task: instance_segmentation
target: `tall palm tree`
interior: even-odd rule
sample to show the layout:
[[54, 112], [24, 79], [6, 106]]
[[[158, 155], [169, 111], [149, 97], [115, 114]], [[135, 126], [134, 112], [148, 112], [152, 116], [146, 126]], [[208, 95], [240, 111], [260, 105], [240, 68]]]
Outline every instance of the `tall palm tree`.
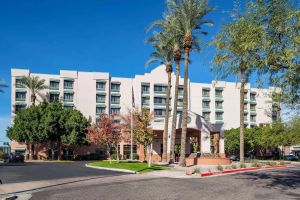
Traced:
[[181, 143], [180, 160], [180, 166], [186, 166], [185, 160], [186, 148], [185, 149], [186, 144], [187, 126], [188, 96], [187, 91], [188, 93], [188, 69], [190, 52], [192, 51], [193, 43], [200, 41], [195, 40], [197, 34], [208, 34], [205, 32], [201, 31], [202, 26], [206, 24], [213, 24], [209, 21], [204, 21], [203, 17], [213, 10], [213, 8], [208, 6], [208, 0], [169, 0], [168, 5], [173, 11], [175, 18], [178, 21], [174, 24], [176, 25], [176, 30], [180, 30], [183, 35], [184, 35], [183, 39], [184, 61], [184, 93], [183, 102], [182, 125]]
[[47, 87], [49, 86], [45, 85], [45, 81], [44, 79], [40, 80], [38, 76], [26, 76], [21, 79], [21, 84], [25, 86], [25, 87], [31, 91], [31, 101], [32, 105], [35, 105], [36, 100], [38, 92], [42, 90], [49, 88]]
[[8, 87], [5, 83], [4, 81], [0, 80], [0, 93], [4, 93], [4, 88], [7, 87]]
[[154, 27], [158, 27], [168, 34], [168, 36], [166, 39], [169, 41], [164, 41], [169, 46], [173, 48], [173, 60], [175, 61], [176, 65], [176, 70], [175, 91], [174, 102], [172, 120], [171, 145], [170, 146], [170, 163], [173, 163], [175, 159], [174, 149], [175, 147], [176, 132], [177, 114], [178, 94], [179, 80], [180, 70], [181, 50], [181, 46], [180, 46], [183, 36], [180, 31], [176, 30], [175, 24], [173, 24], [177, 22], [175, 18], [172, 14], [172, 10], [167, 9], [169, 10], [168, 11], [163, 20], [158, 20], [151, 24], [151, 26], [147, 29], [151, 29]]
[[164, 128], [163, 137], [163, 147], [162, 162], [167, 162], [167, 151], [168, 129], [170, 100], [171, 83], [172, 65], [172, 47], [169, 42], [170, 35], [166, 32], [155, 32], [153, 37], [149, 37], [148, 42], [154, 47], [156, 51], [152, 53], [151, 54], [151, 59], [145, 64], [148, 66], [155, 62], [158, 62], [166, 65], [166, 72], [168, 76], [168, 84], [166, 98], [166, 108]]

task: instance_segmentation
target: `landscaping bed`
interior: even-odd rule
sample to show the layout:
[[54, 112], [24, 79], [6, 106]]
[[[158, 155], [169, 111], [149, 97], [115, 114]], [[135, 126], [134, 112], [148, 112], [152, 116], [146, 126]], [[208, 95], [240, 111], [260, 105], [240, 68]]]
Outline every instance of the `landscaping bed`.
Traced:
[[110, 164], [111, 163], [107, 160], [104, 161], [94, 162], [88, 164], [88, 166], [99, 167], [111, 169], [122, 169], [132, 171], [138, 173], [144, 173], [153, 171], [164, 170], [171, 168], [169, 167], [160, 165], [152, 164], [151, 167], [148, 167], [148, 165], [149, 164], [136, 161], [119, 161], [121, 162], [114, 161]]
[[275, 161], [259, 162], [255, 160], [254, 160], [249, 163], [246, 163], [242, 164], [236, 163], [229, 165], [217, 165], [213, 167], [204, 166], [202, 165], [198, 166], [190, 167], [186, 169], [186, 175], [198, 174], [199, 175], [203, 177], [215, 175], [226, 174], [241, 172], [251, 171], [263, 169], [282, 168], [286, 168], [288, 163], [281, 161]]

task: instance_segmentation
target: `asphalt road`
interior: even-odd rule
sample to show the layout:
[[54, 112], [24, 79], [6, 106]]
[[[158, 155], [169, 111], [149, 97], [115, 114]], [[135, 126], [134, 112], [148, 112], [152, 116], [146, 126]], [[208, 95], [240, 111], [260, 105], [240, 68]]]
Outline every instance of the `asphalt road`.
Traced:
[[253, 172], [206, 178], [196, 179], [181, 179], [159, 178], [152, 177], [141, 180], [129, 180], [121, 182], [109, 183], [95, 183], [92, 185], [82, 185], [73, 187], [71, 186], [47, 190], [34, 193], [31, 199], [36, 200], [47, 199], [51, 200], [58, 199], [70, 199], [74, 200], [81, 199], [93, 199], [118, 200], [147, 199], [151, 200], [166, 199], [199, 200], [203, 199], [208, 200], [241, 200], [270, 199], [274, 200], [293, 199], [300, 199], [300, 167], [296, 168], [265, 170]]
[[34, 163], [20, 163], [4, 164], [0, 164], [0, 178], [3, 184], [16, 183], [20, 183], [34, 181], [42, 181], [62, 179], [71, 178], [83, 177], [106, 176], [115, 176], [125, 174], [125, 173], [100, 170], [85, 167], [85, 162], [43, 162], [39, 163], [32, 162]]

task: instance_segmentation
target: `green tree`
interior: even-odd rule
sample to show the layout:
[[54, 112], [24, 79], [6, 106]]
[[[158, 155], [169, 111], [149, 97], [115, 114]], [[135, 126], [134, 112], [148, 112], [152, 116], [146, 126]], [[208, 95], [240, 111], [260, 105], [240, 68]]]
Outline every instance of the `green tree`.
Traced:
[[38, 76], [26, 76], [21, 79], [21, 84], [25, 86], [26, 88], [30, 90], [31, 94], [31, 101], [32, 105], [35, 105], [36, 100], [38, 92], [40, 91], [48, 88], [49, 87], [45, 85], [45, 81], [44, 79], [40, 80]]
[[134, 121], [135, 123], [133, 131], [134, 133], [134, 138], [136, 142], [144, 147], [144, 159], [146, 156], [146, 147], [148, 150], [149, 155], [148, 162], [148, 166], [151, 167], [152, 153], [152, 145], [154, 136], [152, 126], [151, 128], [151, 124], [153, 120], [153, 114], [147, 109], [142, 109], [141, 112], [136, 111], [133, 117], [135, 118]]
[[283, 102], [289, 105], [293, 108], [299, 108], [300, 98], [300, 64], [299, 60], [300, 52], [300, 10], [295, 1], [285, 0], [260, 0], [256, 2], [260, 12], [252, 13], [256, 15], [256, 19], [264, 26], [264, 30], [266, 34], [263, 47], [264, 52], [261, 54], [264, 64], [260, 69], [260, 73], [269, 75], [269, 84], [282, 88], [282, 98]]
[[229, 23], [223, 27], [221, 32], [216, 37], [213, 42], [213, 44], [216, 48], [216, 53], [213, 60], [213, 66], [212, 70], [216, 71], [218, 80], [218, 77], [225, 78], [234, 74], [240, 81], [240, 161], [244, 163], [244, 101], [245, 83], [248, 81], [251, 74], [257, 67], [262, 65], [260, 58], [263, 41], [265, 37], [264, 27], [259, 23], [252, 13], [257, 12], [257, 8], [251, 4], [249, 4], [244, 12], [235, 20]]
[[43, 130], [47, 136], [47, 140], [50, 142], [52, 150], [56, 146], [58, 150], [58, 159], [62, 159], [62, 147], [68, 147], [72, 145], [86, 145], [88, 144], [86, 136], [86, 129], [89, 124], [88, 120], [85, 118], [81, 112], [75, 109], [64, 109], [61, 104], [62, 103], [56, 102], [51, 102], [47, 107], [42, 119], [43, 125]]
[[45, 113], [47, 103], [42, 103], [38, 106], [35, 106], [27, 108], [17, 113], [15, 117], [13, 126], [8, 128], [7, 133], [7, 137], [18, 142], [21, 142], [26, 144], [29, 150], [29, 159], [32, 160], [34, 156], [35, 152], [34, 149], [34, 145], [37, 144], [44, 142], [47, 138], [47, 136], [43, 130], [42, 121], [43, 114]]
[[168, 7], [172, 12], [174, 16], [176, 21], [174, 24], [176, 30], [180, 31], [180, 34], [183, 35], [182, 42], [184, 53], [184, 91], [182, 121], [181, 147], [180, 160], [180, 166], [186, 166], [185, 160], [186, 148], [187, 120], [188, 102], [188, 68], [190, 57], [190, 53], [192, 50], [193, 45], [198, 47], [200, 41], [196, 38], [197, 34], [208, 34], [201, 30], [203, 25], [213, 24], [209, 21], [202, 20], [213, 8], [208, 6], [208, 0], [168, 0]]
[[168, 76], [168, 81], [167, 79], [168, 84], [166, 98], [166, 110], [164, 123], [163, 142], [163, 149], [162, 160], [163, 162], [167, 162], [167, 149], [168, 131], [170, 112], [170, 99], [171, 85], [172, 63], [172, 54], [173, 46], [171, 42], [172, 37], [173, 36], [166, 31], [163, 32], [155, 32], [153, 37], [149, 37], [148, 42], [154, 47], [156, 51], [152, 53], [151, 54], [151, 59], [145, 64], [148, 66], [153, 63], [155, 62], [159, 62], [161, 64], [165, 64], [166, 66], [166, 72]]

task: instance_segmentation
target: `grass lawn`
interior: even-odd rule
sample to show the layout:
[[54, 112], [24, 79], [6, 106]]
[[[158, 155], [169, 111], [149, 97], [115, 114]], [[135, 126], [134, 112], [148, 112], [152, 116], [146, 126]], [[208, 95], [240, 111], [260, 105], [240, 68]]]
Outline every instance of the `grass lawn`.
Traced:
[[131, 170], [136, 172], [143, 173], [160, 170], [165, 170], [170, 168], [166, 166], [155, 165], [153, 163], [152, 166], [149, 168], [147, 163], [135, 162], [120, 161], [118, 164], [117, 161], [112, 161], [112, 164], [107, 160], [104, 161], [101, 161], [97, 162], [89, 163], [89, 165], [94, 166], [110, 168], [122, 169]]

